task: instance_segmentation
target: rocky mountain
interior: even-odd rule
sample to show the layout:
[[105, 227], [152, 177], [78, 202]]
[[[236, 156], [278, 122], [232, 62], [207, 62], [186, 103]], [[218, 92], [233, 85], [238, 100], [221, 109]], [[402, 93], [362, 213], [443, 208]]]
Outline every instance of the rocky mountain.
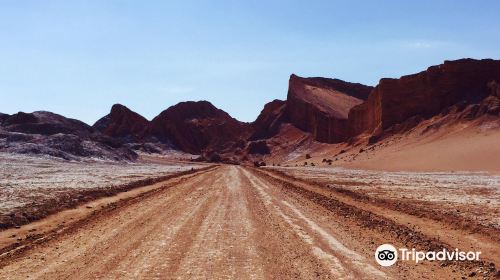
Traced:
[[[289, 83], [287, 101], [275, 100], [265, 105], [259, 116], [251, 125], [251, 135], [246, 143], [234, 149], [236, 157], [258, 160], [261, 155], [271, 154], [275, 151], [292, 150], [291, 146], [298, 146], [309, 139], [325, 143], [333, 143], [348, 142], [362, 134], [370, 136], [370, 141], [378, 139], [385, 132], [391, 134], [405, 132], [421, 122], [438, 114], [454, 114], [454, 118], [440, 118], [446, 121], [457, 121], [457, 118], [474, 119], [486, 114], [497, 116], [500, 109], [499, 81], [500, 61], [463, 59], [456, 61], [446, 61], [443, 65], [433, 66], [420, 73], [395, 79], [382, 79], [375, 88], [334, 79], [318, 78], [303, 78], [292, 74]], [[246, 147], [245, 152], [241, 153], [241, 147]], [[231, 158], [231, 154], [225, 153], [225, 157]], [[290, 125], [299, 129], [295, 131]]]
[[337, 79], [315, 78], [304, 78], [294, 75], [290, 76], [288, 94], [286, 104], [286, 112], [290, 122], [298, 128], [311, 133], [317, 141], [329, 143], [335, 143], [345, 141], [349, 136], [349, 131], [347, 118], [351, 108], [362, 103], [368, 96], [372, 89], [372, 87], [360, 84], [350, 83]]
[[238, 140], [246, 140], [250, 134], [251, 128], [249, 124], [243, 123], [238, 121], [222, 110], [217, 108], [207, 101], [199, 101], [197, 102], [190, 101], [186, 102], [182, 102], [165, 110], [152, 120], [144, 139], [156, 139], [162, 142], [169, 141], [176, 147], [183, 151], [195, 154], [199, 154], [206, 150], [223, 150], [228, 148], [235, 144]]
[[125, 142], [139, 142], [143, 136], [149, 125], [149, 121], [147, 119], [126, 107], [120, 104], [116, 104], [112, 106], [110, 113], [97, 121], [93, 126], [93, 128], [108, 136], [119, 139]]
[[20, 113], [12, 115], [0, 114], [0, 151], [10, 151], [48, 154], [67, 158], [91, 156], [114, 159], [134, 159], [137, 155], [126, 147], [142, 151], [160, 153], [169, 149], [177, 149], [189, 153], [202, 155], [202, 158], [235, 162], [271, 154], [276, 149], [286, 151], [312, 141], [327, 143], [349, 143], [354, 139], [367, 136], [376, 139], [385, 133], [400, 133], [435, 115], [452, 113], [464, 119], [472, 119], [487, 114], [497, 117], [500, 112], [500, 61], [488, 59], [483, 60], [463, 59], [430, 67], [419, 73], [395, 79], [382, 79], [375, 88], [355, 83], [351, 83], [336, 79], [318, 78], [304, 78], [294, 75], [290, 76], [287, 101], [275, 100], [266, 104], [254, 123], [240, 122], [207, 101], [188, 101], [169, 107], [151, 121], [119, 104], [113, 105], [109, 114], [99, 120], [91, 127], [82, 122], [48, 112]]
[[[403, 133], [425, 121], [430, 128], [440, 127], [447, 123], [454, 123], [476, 119], [486, 115], [496, 117], [500, 116], [500, 61], [488, 59], [480, 60], [462, 59], [455, 61], [445, 61], [442, 65], [432, 66], [422, 72], [397, 79], [381, 79], [380, 83], [374, 88], [333, 79], [317, 78], [302, 78], [294, 75], [290, 77], [287, 100], [268, 103], [252, 126], [254, 131], [247, 145], [247, 156], [253, 160], [261, 160], [258, 155], [278, 153], [282, 154], [291, 153], [299, 147], [305, 148], [311, 140], [326, 143], [354, 143], [365, 136], [372, 143], [390, 135]], [[438, 115], [438, 123], [433, 124], [431, 118]], [[295, 131], [292, 127], [300, 129]]]
[[216, 152], [229, 149], [239, 142], [245, 142], [252, 130], [250, 125], [238, 121], [222, 110], [218, 109], [208, 101], [189, 101], [177, 104], [168, 108], [162, 112], [151, 121], [148, 120], [124, 106], [119, 104], [113, 105], [110, 113], [96, 122], [93, 128], [112, 138], [117, 139], [135, 149], [150, 152], [160, 153], [167, 149], [175, 149], [194, 154], [201, 154], [207, 151]]
[[28, 113], [20, 112], [4, 118], [0, 126], [0, 151], [5, 152], [48, 155], [62, 158], [70, 160], [77, 160], [90, 157], [113, 160], [133, 160], [137, 158], [137, 154], [131, 150], [122, 146], [121, 143], [96, 131], [88, 125], [80, 121], [64, 117], [60, 115], [44, 111], [36, 111], [38, 112]]

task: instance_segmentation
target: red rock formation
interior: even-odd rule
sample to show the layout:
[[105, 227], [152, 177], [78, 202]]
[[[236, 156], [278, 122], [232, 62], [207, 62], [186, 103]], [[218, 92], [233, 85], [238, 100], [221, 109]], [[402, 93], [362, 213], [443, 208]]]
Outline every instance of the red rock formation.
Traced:
[[93, 126], [93, 128], [111, 137], [123, 139], [127, 142], [137, 142], [143, 135], [149, 125], [149, 121], [140, 115], [126, 107], [120, 104], [116, 104], [112, 106], [110, 113], [96, 122]]
[[370, 133], [386, 129], [411, 117], [418, 115], [427, 118], [436, 115], [446, 108], [459, 102], [478, 103], [491, 93], [488, 85], [492, 80], [500, 81], [500, 61], [488, 59], [483, 60], [463, 59], [454, 61], [447, 61], [443, 64], [430, 67], [425, 71], [412, 75], [404, 76], [399, 79], [382, 79], [370, 95], [367, 101], [352, 108], [349, 114], [349, 126], [351, 136], [366, 132]]
[[225, 112], [217, 108], [207, 101], [202, 101], [194, 102], [191, 101], [187, 102], [182, 102], [169, 108], [153, 119], [147, 132], [147, 137], [153, 137], [161, 141], [169, 141], [181, 150], [195, 154], [199, 154], [204, 150], [221, 150], [231, 147], [236, 142], [241, 139], [247, 139], [250, 133], [250, 125], [238, 121]]
[[286, 111], [288, 118], [293, 125], [305, 131], [310, 132], [317, 141], [329, 143], [336, 143], [346, 140], [349, 136], [348, 124], [347, 119], [349, 110], [354, 106], [361, 104], [371, 91], [372, 87], [359, 84], [350, 83], [335, 79], [317, 78], [302, 78], [295, 75], [291, 75], [289, 83], [289, 87], [286, 107]]
[[279, 128], [282, 123], [287, 121], [287, 117], [285, 113], [286, 102], [281, 100], [274, 100], [266, 104], [256, 120], [252, 124], [252, 128], [253, 132], [250, 140], [265, 139], [274, 136], [278, 132]]

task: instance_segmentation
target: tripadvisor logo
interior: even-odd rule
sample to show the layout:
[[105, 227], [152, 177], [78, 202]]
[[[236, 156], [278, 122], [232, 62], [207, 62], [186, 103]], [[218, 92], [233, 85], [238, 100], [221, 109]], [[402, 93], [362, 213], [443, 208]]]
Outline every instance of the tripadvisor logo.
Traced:
[[382, 266], [390, 266], [397, 262], [398, 253], [396, 249], [393, 245], [389, 244], [383, 244], [377, 248], [375, 254], [375, 258], [378, 264]]
[[443, 261], [447, 260], [452, 261], [477, 261], [481, 252], [475, 252], [471, 251], [467, 252], [456, 249], [452, 251], [445, 249], [438, 251], [418, 251], [414, 249], [401, 248], [397, 249], [392, 244], [383, 244], [378, 247], [375, 252], [375, 259], [379, 265], [387, 267], [395, 264], [398, 259], [402, 261], [413, 261], [417, 263], [425, 260], [430, 261]]

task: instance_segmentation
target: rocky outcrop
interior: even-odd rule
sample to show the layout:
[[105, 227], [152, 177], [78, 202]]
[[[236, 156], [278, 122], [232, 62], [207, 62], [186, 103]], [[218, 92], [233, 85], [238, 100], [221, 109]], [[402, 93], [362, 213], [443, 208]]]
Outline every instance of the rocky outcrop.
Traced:
[[427, 119], [439, 113], [444, 109], [460, 102], [467, 104], [474, 104], [479, 103], [491, 93], [490, 81], [500, 81], [500, 61], [488, 59], [482, 60], [464, 59], [454, 61], [447, 61], [443, 64], [430, 67], [425, 71], [412, 75], [404, 76], [399, 79], [382, 79], [370, 95], [367, 101], [352, 108], [349, 114], [349, 129], [352, 136], [362, 133], [377, 133], [417, 115]]
[[288, 118], [285, 112], [286, 110], [286, 102], [281, 100], [274, 100], [266, 104], [261, 112], [257, 118], [252, 124], [252, 134], [249, 140], [256, 140], [269, 138], [275, 135], [278, 131], [281, 124], [288, 121]]
[[93, 126], [93, 128], [108, 136], [122, 140], [122, 141], [131, 143], [140, 141], [148, 127], [149, 123], [147, 119], [126, 107], [120, 104], [116, 104], [112, 106], [110, 113], [96, 122]]
[[295, 75], [291, 75], [289, 83], [289, 87], [286, 106], [286, 113], [289, 120], [296, 127], [312, 134], [315, 140], [328, 143], [335, 143], [344, 141], [349, 137], [348, 120], [347, 122], [348, 114], [351, 108], [362, 103], [368, 96], [373, 87], [365, 86], [366, 85], [345, 82], [337, 79], [315, 78], [302, 78]]
[[488, 86], [490, 89], [490, 95], [484, 99], [483, 100], [479, 105], [477, 114], [478, 116], [486, 114], [497, 116], [500, 116], [500, 85], [495, 81], [493, 81], [488, 84]]
[[49, 112], [41, 111], [31, 113], [26, 113], [20, 112], [5, 119], [0, 126], [0, 151], [5, 152], [48, 155], [69, 160], [79, 160], [83, 158], [96, 158], [112, 160], [135, 160], [138, 155], [114, 139], [101, 134], [88, 125], [80, 121], [64, 117], [60, 115]]
[[495, 96], [500, 98], [500, 85], [496, 80], [489, 83], [488, 86], [489, 87], [491, 92], [490, 95]]
[[270, 149], [267, 144], [266, 141], [262, 140], [258, 141], [253, 141], [249, 143], [248, 148], [248, 154], [252, 154], [253, 155], [257, 154], [261, 155], [270, 154]]
[[165, 110], [152, 120], [145, 137], [149, 139], [155, 139], [161, 142], [169, 141], [176, 147], [183, 151], [195, 154], [199, 154], [205, 150], [223, 150], [232, 146], [236, 142], [241, 139], [247, 139], [250, 134], [250, 125], [238, 121], [225, 112], [217, 108], [207, 101], [200, 101], [196, 102], [190, 101], [188, 102], [182, 102]]

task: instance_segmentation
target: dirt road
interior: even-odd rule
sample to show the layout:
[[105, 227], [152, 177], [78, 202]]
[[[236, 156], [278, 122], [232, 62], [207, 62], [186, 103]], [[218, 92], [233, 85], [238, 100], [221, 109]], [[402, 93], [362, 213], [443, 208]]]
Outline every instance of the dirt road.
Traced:
[[[411, 245], [406, 238], [377, 229], [377, 224], [386, 228], [387, 219], [362, 210], [353, 211], [342, 203], [332, 206], [321, 203], [323, 195], [303, 192], [300, 188], [256, 170], [237, 166], [221, 166], [137, 199], [126, 200], [113, 207], [100, 210], [90, 219], [59, 234], [51, 240], [34, 245], [30, 249], [1, 260], [0, 279], [292, 279], [460, 279], [473, 271], [479, 271], [484, 264], [473, 263], [465, 265], [451, 263], [427, 262], [416, 265], [410, 262], [399, 262], [390, 267], [380, 267], [373, 258], [376, 247], [387, 242], [398, 246]], [[332, 195], [329, 200], [336, 201]]]

